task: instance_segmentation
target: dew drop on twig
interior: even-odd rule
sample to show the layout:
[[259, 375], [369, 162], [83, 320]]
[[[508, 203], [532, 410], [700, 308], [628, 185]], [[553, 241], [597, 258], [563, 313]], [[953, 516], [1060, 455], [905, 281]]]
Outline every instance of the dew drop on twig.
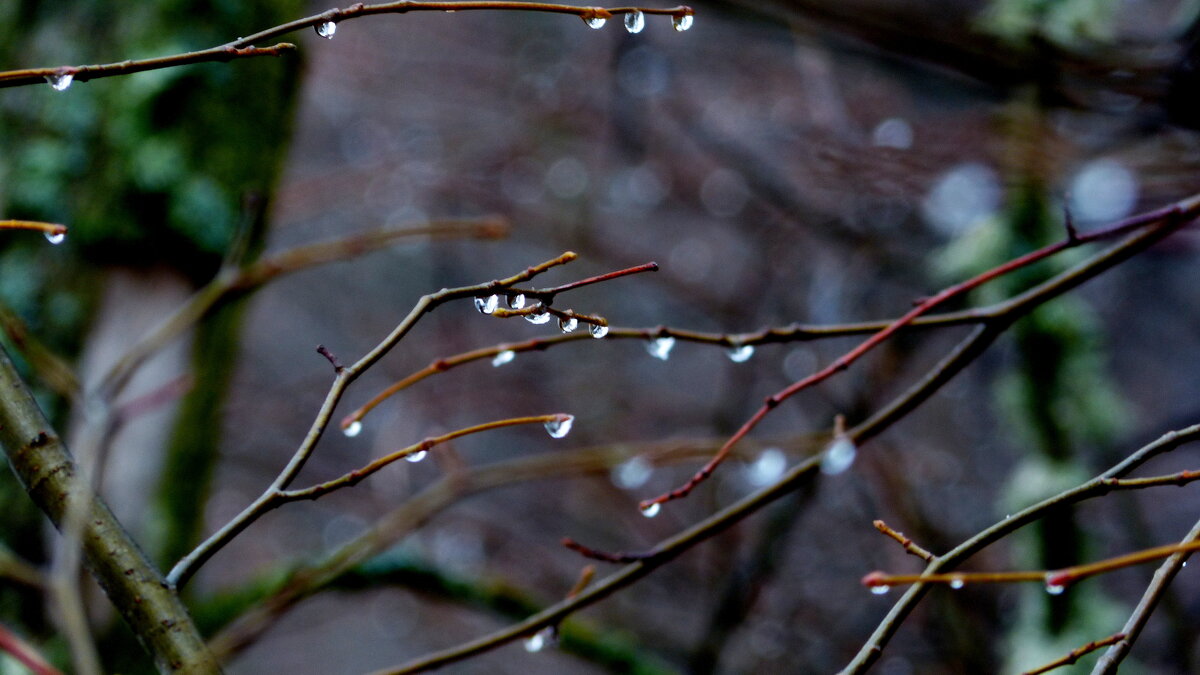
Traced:
[[643, 12], [639, 10], [634, 10], [624, 15], [624, 24], [627, 31], [633, 35], [642, 31], [645, 24], [645, 20]]
[[512, 350], [505, 350], [496, 354], [491, 363], [493, 367], [498, 367], [511, 362], [515, 359], [516, 352]]
[[507, 295], [507, 303], [510, 309], [519, 310], [524, 308], [526, 303], [526, 296], [522, 293], [517, 293]]
[[877, 595], [884, 595], [888, 593], [891, 587], [887, 585], [877, 585], [871, 587], [870, 590], [871, 593]]
[[730, 360], [736, 363], [743, 363], [747, 361], [753, 356], [756, 348], [752, 345], [736, 345], [731, 347], [727, 350], [727, 354]]
[[317, 35], [326, 39], [332, 39], [337, 29], [337, 23], [331, 20], [328, 20], [314, 25], [314, 29]]
[[64, 91], [70, 87], [74, 79], [74, 75], [70, 73], [60, 73], [57, 74], [45, 76], [46, 81], [55, 91]]
[[598, 339], [606, 337], [609, 332], [609, 326], [602, 324], [592, 324], [589, 329], [592, 337]]
[[1062, 594], [1065, 590], [1065, 586], [1056, 584], [1052, 584], [1047, 582], [1045, 586], [1045, 589], [1048, 594], [1057, 596]]
[[404, 459], [408, 462], [412, 463], [416, 463], [421, 461], [426, 458], [428, 452], [425, 450], [421, 450], [404, 456]]
[[958, 590], [963, 588], [965, 585], [964, 579], [955, 577], [949, 583], [949, 587], [954, 590]]
[[669, 359], [670, 353], [674, 346], [676, 341], [674, 337], [664, 336], [650, 341], [646, 346], [648, 353], [655, 358], [665, 361]]
[[344, 436], [352, 438], [358, 436], [362, 430], [362, 422], [355, 420], [343, 429]]
[[475, 308], [481, 313], [488, 315], [493, 314], [499, 305], [499, 295], [497, 295], [475, 297], [474, 302]]
[[642, 515], [647, 518], [654, 518], [661, 512], [661, 503], [655, 502], [641, 509]]
[[574, 415], [558, 415], [555, 419], [545, 422], [544, 426], [549, 435], [553, 438], [559, 439], [568, 435], [573, 425], [574, 419]]
[[583, 17], [583, 20], [587, 26], [593, 29], [600, 29], [607, 23], [607, 19], [603, 17], [593, 15]]
[[546, 647], [554, 644], [556, 640], [554, 627], [547, 627], [525, 639], [524, 643], [524, 647], [527, 652], [534, 653], [540, 652]]
[[691, 14], [685, 14], [672, 17], [672, 24], [675, 30], [681, 32], [689, 30], [693, 26], [694, 16]]
[[559, 324], [561, 332], [566, 333], [572, 333], [578, 326], [578, 320], [574, 317], [568, 317], [560, 319]]
[[61, 244], [65, 239], [65, 233], [61, 232], [46, 232], [44, 235], [46, 239], [50, 244], [55, 245]]
[[857, 448], [851, 439], [843, 436], [837, 439], [829, 446], [821, 460], [820, 468], [821, 472], [827, 475], [835, 475], [843, 473], [850, 468], [854, 461], [857, 453]]
[[525, 317], [528, 322], [538, 325], [546, 324], [551, 320], [552, 316], [543, 306], [540, 306]]

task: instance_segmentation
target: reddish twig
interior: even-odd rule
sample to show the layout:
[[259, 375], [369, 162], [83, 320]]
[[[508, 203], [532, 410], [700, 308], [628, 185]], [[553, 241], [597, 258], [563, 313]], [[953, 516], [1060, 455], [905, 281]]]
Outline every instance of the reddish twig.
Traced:
[[563, 546], [588, 558], [616, 564], [630, 563], [650, 559], [657, 555], [655, 551], [628, 553], [611, 553], [593, 549], [568, 537], [564, 537], [560, 542]]
[[[779, 404], [798, 393], [846, 369], [861, 357], [888, 339], [906, 325], [926, 312], [951, 299], [975, 289], [991, 281], [1076, 246], [1117, 236], [1148, 225], [1183, 216], [1186, 208], [1181, 204], [1177, 203], [1164, 208], [1129, 218], [1109, 227], [1090, 233], [1068, 238], [1018, 257], [967, 280], [951, 286], [921, 301], [910, 311], [834, 361], [828, 366], [768, 397], [760, 408], [731, 436], [714, 457], [681, 486], [672, 491], [641, 502], [640, 508], [644, 509], [686, 496], [709, 477], [728, 456], [734, 445], [745, 437]], [[1200, 206], [1200, 202], [1188, 202], [1189, 214]]]
[[55, 668], [34, 648], [6, 627], [0, 624], [0, 651], [6, 652], [36, 675], [62, 675], [61, 671]]

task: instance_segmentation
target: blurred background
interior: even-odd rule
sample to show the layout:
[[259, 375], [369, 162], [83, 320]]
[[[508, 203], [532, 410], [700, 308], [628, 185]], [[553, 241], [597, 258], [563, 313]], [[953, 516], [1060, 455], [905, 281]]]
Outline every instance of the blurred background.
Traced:
[[[329, 40], [302, 31], [299, 56], [196, 66], [77, 84], [60, 93], [47, 86], [0, 91], [0, 201], [7, 217], [62, 221], [73, 229], [61, 247], [17, 233], [0, 242], [0, 289], [9, 351], [17, 354], [63, 429], [87, 433], [78, 402], [128, 346], [226, 266], [332, 238], [447, 219], [502, 217], [512, 225], [506, 238], [419, 239], [290, 275], [225, 304], [143, 367], [116, 400], [129, 408], [105, 461], [105, 497], [164, 568], [251, 502], [280, 470], [305, 434], [332, 380], [317, 343], [351, 363], [381, 340], [424, 293], [501, 278], [572, 249], [581, 260], [538, 278], [543, 287], [654, 260], [662, 271], [580, 289], [555, 302], [621, 326], [735, 333], [794, 324], [832, 324], [895, 317], [933, 291], [1063, 236], [1066, 212], [1082, 230], [1193, 194], [1200, 155], [1196, 2], [1189, 0], [778, 0], [695, 2], [695, 26], [680, 33], [661, 15], [631, 35], [617, 18], [595, 31], [573, 16], [511, 12], [419, 12], [344, 21]], [[648, 521], [635, 504], [679, 484], [769, 396], [858, 343], [847, 339], [760, 346], [747, 362], [733, 362], [723, 348], [679, 342], [665, 360], [651, 357], [643, 340], [589, 340], [522, 354], [496, 368], [483, 359], [428, 379], [379, 406], [353, 439], [329, 432], [298, 482], [324, 481], [430, 435], [505, 417], [571, 412], [577, 422], [564, 440], [524, 426], [459, 440], [420, 463], [393, 465], [354, 489], [273, 511], [210, 561], [187, 590], [198, 620], [228, 648], [228, 672], [356, 673], [382, 668], [483, 635], [564, 597], [586, 561], [558, 544], [564, 535], [607, 550], [641, 550], [766, 484], [827, 442], [835, 414], [858, 423], [901, 393], [968, 332], [961, 328], [903, 334], [834, 379], [781, 405], [710, 482]], [[1025, 319], [933, 399], [863, 448], [850, 471], [818, 480], [563, 625], [560, 645], [533, 652], [516, 643], [448, 668], [448, 673], [817, 673], [844, 667], [894, 602], [859, 585], [866, 571], [919, 572], [919, 563], [871, 527], [877, 517], [939, 553], [1016, 510], [1087, 479], [1166, 431], [1198, 422], [1200, 325], [1195, 231], [1187, 230]], [[1086, 582], [1055, 598], [1035, 586], [933, 590], [886, 649], [876, 673], [1021, 672], [1118, 631], [1152, 574], [1143, 566]], [[138, 58], [212, 46], [327, 7], [290, 0], [227, 3], [163, 0], [132, 8], [99, 2], [43, 3], [19, 0], [0, 8], [0, 61], [5, 69]], [[1194, 488], [1110, 495], [1058, 513], [974, 557], [968, 570], [1052, 569], [1180, 539], [1197, 517]], [[438, 357], [557, 332], [554, 326], [484, 317], [463, 301], [439, 308], [348, 392], [337, 417]], [[1185, 673], [1198, 669], [1199, 579], [1185, 568], [1133, 651], [1128, 672]], [[270, 624], [233, 620], [377, 523], [404, 520], [361, 562]], [[0, 618], [61, 659], [64, 647], [38, 593], [7, 582], [0, 587]], [[7, 473], [0, 484], [7, 548], [37, 564], [50, 556], [41, 521]], [[472, 489], [425, 513], [410, 498], [494, 463], [532, 461], [551, 470]], [[146, 668], [96, 601], [101, 653], [114, 670]], [[1057, 260], [972, 295], [973, 306], [1005, 298], [1068, 265]], [[1147, 467], [1149, 475], [1195, 468], [1200, 453], [1185, 447]], [[73, 366], [65, 375], [37, 357], [43, 347]], [[600, 460], [572, 470], [569, 459], [591, 451]]]

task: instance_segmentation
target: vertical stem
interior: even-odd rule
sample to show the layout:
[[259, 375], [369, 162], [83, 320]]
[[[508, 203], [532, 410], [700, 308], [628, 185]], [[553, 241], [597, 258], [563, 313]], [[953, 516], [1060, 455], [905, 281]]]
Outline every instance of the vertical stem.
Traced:
[[38, 407], [5, 351], [0, 346], [0, 444], [9, 462], [31, 499], [57, 526], [61, 526], [74, 500], [87, 500], [80, 537], [86, 565], [117, 609], [152, 656], [159, 673], [220, 673], [220, 668], [205, 646], [186, 609], [114, 516], [100, 497], [95, 495], [77, 473], [71, 456]]

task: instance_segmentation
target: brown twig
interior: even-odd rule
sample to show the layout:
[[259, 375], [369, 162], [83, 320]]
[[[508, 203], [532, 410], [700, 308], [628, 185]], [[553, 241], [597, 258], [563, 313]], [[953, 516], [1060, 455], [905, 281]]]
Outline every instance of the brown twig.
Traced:
[[130, 60], [100, 65], [84, 65], [26, 69], [0, 72], [0, 88], [32, 85], [51, 81], [57, 89], [65, 89], [72, 83], [198, 63], [211, 62], [225, 62], [236, 59], [264, 56], [277, 56], [296, 50], [296, 45], [289, 43], [280, 43], [271, 47], [261, 48], [247, 45], [228, 45], [176, 55], [138, 60]]
[[1082, 657], [1096, 650], [1119, 642], [1125, 638], [1125, 633], [1118, 633], [1105, 638], [1091, 642], [1078, 648], [1061, 658], [1033, 670], [1027, 671], [1021, 675], [1040, 675], [1064, 666], [1074, 664]]
[[35, 221], [17, 220], [0, 220], [0, 229], [17, 229], [37, 231], [44, 233], [48, 237], [62, 237], [66, 235], [69, 230], [65, 225]]
[[888, 526], [884, 521], [876, 519], [873, 523], [874, 527], [882, 533], [900, 543], [906, 552], [927, 561], [931, 561], [934, 555], [914, 542], [909, 538]]

